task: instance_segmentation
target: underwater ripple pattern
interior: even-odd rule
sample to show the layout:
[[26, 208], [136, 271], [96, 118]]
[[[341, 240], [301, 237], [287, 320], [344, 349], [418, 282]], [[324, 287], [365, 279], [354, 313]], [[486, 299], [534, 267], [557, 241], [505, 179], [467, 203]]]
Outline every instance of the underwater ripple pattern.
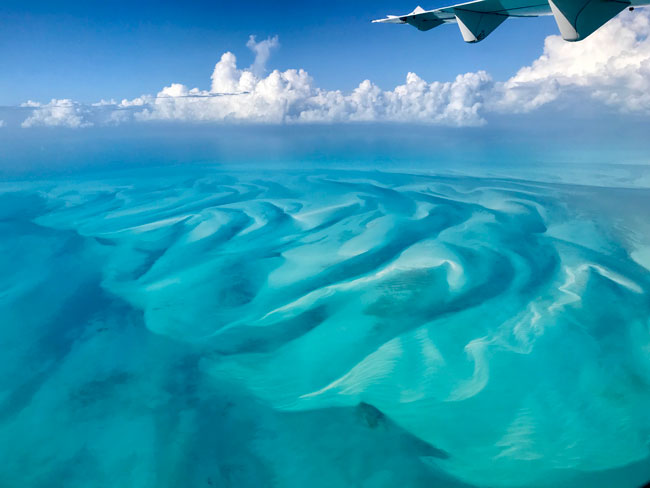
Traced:
[[175, 486], [549, 486], [639, 486], [650, 478], [650, 221], [650, 190], [533, 182], [521, 180], [331, 170], [318, 172], [228, 172], [180, 173], [5, 185], [0, 195], [2, 348], [5, 356], [0, 391], [0, 486], [88, 486]]

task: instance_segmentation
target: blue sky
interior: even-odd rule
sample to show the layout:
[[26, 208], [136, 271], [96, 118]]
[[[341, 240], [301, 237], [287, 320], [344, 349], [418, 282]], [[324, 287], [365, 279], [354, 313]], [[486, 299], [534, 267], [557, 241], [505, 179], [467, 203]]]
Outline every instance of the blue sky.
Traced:
[[[223, 52], [232, 51], [246, 64], [253, 59], [245, 44], [250, 34], [263, 38], [278, 35], [281, 45], [271, 60], [270, 67], [281, 69], [302, 68], [308, 71], [322, 88], [350, 90], [366, 78], [384, 88], [390, 88], [403, 81], [407, 72], [413, 71], [427, 80], [451, 81], [457, 74], [485, 69], [498, 79], [504, 79], [541, 54], [544, 38], [556, 30], [552, 18], [508, 21], [482, 43], [467, 46], [461, 39], [457, 27], [451, 24], [423, 34], [409, 26], [372, 25], [369, 20], [391, 13], [408, 13], [417, 5], [417, 0], [382, 0], [367, 2], [328, 1], [278, 2], [132, 1], [26, 1], [4, 0], [0, 7], [0, 104], [17, 104], [30, 99], [43, 102], [55, 98], [72, 98], [85, 102], [106, 98], [132, 98], [143, 93], [151, 93], [174, 81], [205, 88], [215, 63]], [[421, 3], [428, 9], [444, 4], [438, 1]]]
[[[558, 36], [553, 17], [508, 20], [480, 44], [464, 44], [455, 24], [422, 33], [409, 26], [370, 24], [371, 20], [392, 13], [409, 13], [417, 4], [400, 0], [383, 0], [352, 5], [342, 1], [235, 4], [231, 2], [23, 2], [4, 0], [0, 10], [0, 171], [112, 164], [116, 162], [257, 162], [315, 164], [345, 164], [346, 158], [371, 165], [410, 164], [416, 166], [450, 161], [471, 164], [495, 163], [584, 162], [647, 163], [650, 146], [644, 130], [650, 122], [650, 16], [647, 10], [625, 11], [583, 42], [567, 43]], [[439, 3], [422, 3], [425, 8], [439, 7]]]

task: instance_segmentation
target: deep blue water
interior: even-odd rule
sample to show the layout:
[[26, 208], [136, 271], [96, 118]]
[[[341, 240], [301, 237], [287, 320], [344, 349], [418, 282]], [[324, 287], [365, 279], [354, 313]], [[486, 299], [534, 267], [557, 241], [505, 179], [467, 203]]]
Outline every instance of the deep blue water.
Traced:
[[205, 167], [153, 169], [0, 183], [0, 487], [9, 487], [466, 487], [637, 487], [650, 480], [650, 172], [642, 167], [528, 168], [524, 171], [459, 172], [434, 175], [344, 170], [233, 170]]

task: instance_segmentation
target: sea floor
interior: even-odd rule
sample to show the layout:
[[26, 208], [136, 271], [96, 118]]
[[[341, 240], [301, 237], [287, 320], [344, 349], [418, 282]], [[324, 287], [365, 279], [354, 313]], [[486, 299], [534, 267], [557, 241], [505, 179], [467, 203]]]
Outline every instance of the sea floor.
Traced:
[[650, 181], [640, 168], [563, 171], [562, 180], [538, 169], [527, 174], [418, 173], [341, 170], [244, 170], [206, 167], [149, 169], [0, 183], [0, 487], [256, 487], [638, 487], [650, 480]]

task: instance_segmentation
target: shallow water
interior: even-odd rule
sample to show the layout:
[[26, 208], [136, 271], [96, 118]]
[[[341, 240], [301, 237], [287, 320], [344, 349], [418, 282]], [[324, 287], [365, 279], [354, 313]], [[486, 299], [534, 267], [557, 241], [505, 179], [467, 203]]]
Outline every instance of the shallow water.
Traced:
[[650, 231], [648, 178], [621, 177], [617, 170], [556, 181], [553, 176], [418, 175], [364, 171], [241, 171], [195, 167], [0, 184], [0, 343], [4, 355], [0, 367], [0, 486], [283, 487], [639, 486], [650, 479]]

